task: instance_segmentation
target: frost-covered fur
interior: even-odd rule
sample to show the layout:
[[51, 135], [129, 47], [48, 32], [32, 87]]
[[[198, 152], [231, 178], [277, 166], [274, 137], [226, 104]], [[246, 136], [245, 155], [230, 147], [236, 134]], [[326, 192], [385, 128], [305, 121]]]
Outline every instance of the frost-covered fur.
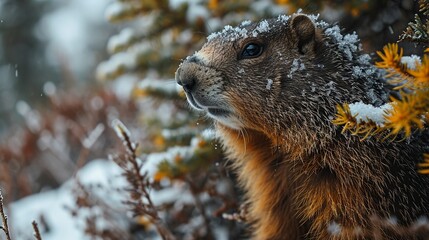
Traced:
[[[429, 211], [429, 177], [416, 173], [416, 164], [422, 160], [423, 152], [427, 150], [418, 136], [403, 142], [377, 141], [373, 138], [362, 141], [357, 137], [341, 134], [340, 128], [330, 123], [335, 114], [335, 104], [359, 102], [380, 106], [387, 101], [388, 95], [376, 71], [368, 61], [368, 55], [359, 55], [359, 43], [355, 34], [341, 35], [337, 26], [330, 26], [312, 16], [297, 14], [250, 24], [246, 22], [235, 28], [227, 26], [222, 32], [211, 35], [202, 49], [182, 63], [176, 73], [176, 79], [184, 88], [191, 105], [198, 110], [204, 111], [214, 119], [217, 132], [223, 142], [229, 158], [233, 160], [242, 185], [246, 190], [254, 239], [425, 239], [428, 233], [426, 228], [412, 223], [425, 221]], [[263, 47], [262, 53], [258, 57], [242, 58], [242, 51], [251, 42]]]

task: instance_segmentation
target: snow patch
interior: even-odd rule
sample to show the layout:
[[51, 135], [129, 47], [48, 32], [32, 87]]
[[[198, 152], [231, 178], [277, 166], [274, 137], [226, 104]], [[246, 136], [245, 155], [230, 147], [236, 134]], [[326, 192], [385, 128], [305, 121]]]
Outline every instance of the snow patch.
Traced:
[[290, 79], [291, 78], [293, 77], [293, 73], [295, 73], [297, 71], [305, 70], [305, 65], [301, 62], [300, 61], [302, 60], [298, 59], [294, 59], [292, 63], [292, 64], [289, 74], [287, 75]]
[[110, 4], [109, 4], [105, 11], [105, 15], [106, 19], [113, 19], [117, 16], [120, 15], [125, 12], [129, 11], [133, 9], [133, 7], [131, 4], [123, 2], [114, 2]]
[[249, 25], [253, 22], [249, 20], [244, 20], [246, 21], [242, 21], [239, 25], [239, 26], [244, 27]]
[[270, 31], [271, 28], [267, 20], [262, 20], [264, 21], [261, 21], [257, 27], [252, 31], [252, 35], [253, 37], [257, 37], [260, 33], [262, 33]]
[[349, 104], [350, 111], [353, 117], [354, 115], [355, 117], [358, 122], [358, 123], [363, 122], [367, 122], [371, 121], [375, 123], [379, 126], [384, 126], [385, 122], [385, 117], [388, 112], [392, 110], [392, 105], [388, 103], [383, 105], [379, 107], [376, 107], [370, 104], [366, 104], [361, 101], [355, 103]]
[[356, 77], [357, 78], [368, 78], [376, 72], [376, 71], [375, 67], [367, 66], [353, 66], [352, 69], [352, 76]]
[[273, 82], [273, 80], [271, 79], [267, 79], [266, 89], [269, 90], [271, 89]]
[[[217, 32], [210, 34], [207, 38], [208, 42], [209, 42], [219, 37], [223, 37], [223, 40], [230, 41], [234, 41], [241, 38], [247, 38], [248, 36], [248, 30], [244, 28], [239, 27], [235, 27], [235, 28], [229, 25], [226, 25], [222, 31]], [[230, 38], [225, 38], [228, 36]]]
[[[41, 234], [44, 240], [55, 240], [60, 239], [64, 240], [87, 239], [91, 239], [84, 234], [85, 224], [84, 219], [76, 218], [72, 216], [70, 211], [65, 206], [74, 206], [75, 202], [73, 195], [73, 180], [69, 180], [58, 189], [35, 194], [24, 198], [10, 204], [10, 226], [14, 229], [15, 239], [33, 239], [32, 232], [27, 230], [31, 228], [31, 221], [36, 220], [39, 224]], [[121, 169], [114, 163], [102, 159], [98, 159], [90, 162], [77, 173], [77, 176], [81, 182], [86, 185], [90, 185], [111, 186], [114, 182], [116, 187], [124, 187], [125, 181], [121, 175]], [[123, 200], [120, 194], [117, 195], [109, 193], [109, 200], [116, 199], [118, 203]], [[42, 215], [44, 220], [49, 229], [44, 229], [44, 224], [40, 224], [40, 219]], [[119, 177], [123, 181], [116, 181]]]
[[326, 29], [325, 32], [326, 35], [331, 36], [335, 43], [337, 43], [339, 48], [344, 54], [349, 61], [353, 60], [353, 53], [355, 53], [359, 49], [358, 42], [359, 44], [359, 39], [355, 32], [351, 34], [342, 35], [340, 29], [338, 25], [334, 26]]
[[332, 222], [328, 225], [327, 230], [330, 234], [334, 236], [335, 235], [339, 235], [341, 232], [341, 225], [335, 222]]
[[129, 28], [125, 28], [117, 35], [110, 38], [107, 44], [107, 48], [110, 53], [112, 53], [116, 51], [116, 50], [125, 46], [131, 43], [131, 41], [135, 39], [135, 33], [133, 29]]
[[415, 55], [410, 55], [412, 56], [403, 56], [400, 61], [401, 61], [401, 63], [406, 65], [408, 69], [414, 70], [417, 68], [415, 67], [421, 64], [421, 58], [419, 56]]

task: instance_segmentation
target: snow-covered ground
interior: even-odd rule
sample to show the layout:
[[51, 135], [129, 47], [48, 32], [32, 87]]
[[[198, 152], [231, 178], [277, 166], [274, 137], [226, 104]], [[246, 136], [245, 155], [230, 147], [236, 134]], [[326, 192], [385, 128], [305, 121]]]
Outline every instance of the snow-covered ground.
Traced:
[[[69, 180], [56, 190], [52, 190], [32, 195], [15, 202], [9, 205], [9, 223], [12, 232], [16, 237], [16, 239], [31, 239], [32, 233], [31, 223], [35, 220], [39, 223], [42, 236], [44, 240], [56, 240], [60, 239], [64, 240], [89, 239], [89, 237], [84, 235], [85, 223], [83, 219], [72, 216], [70, 209], [75, 206], [75, 199], [73, 194], [73, 190], [76, 185], [75, 178]], [[90, 193], [103, 197], [108, 197], [110, 203], [116, 207], [126, 209], [121, 203], [129, 196], [127, 192], [114, 191], [113, 189], [123, 188], [127, 186], [125, 178], [121, 175], [123, 171], [117, 164], [110, 160], [101, 159], [97, 159], [90, 162], [77, 172], [76, 177], [83, 186], [99, 186]], [[188, 203], [193, 203], [194, 200], [187, 187], [182, 184], [169, 183], [170, 187], [157, 191], [150, 191], [151, 197], [153, 201], [156, 205], [162, 205], [168, 203], [173, 203], [178, 205]], [[141, 169], [142, 173], [147, 173], [150, 179], [156, 172], [157, 166], [163, 160], [170, 159], [177, 154], [182, 155], [190, 154], [195, 146], [189, 147], [174, 147], [165, 152], [159, 153], [152, 153], [145, 158], [145, 163]], [[203, 135], [207, 138], [212, 138], [214, 134], [208, 131]], [[129, 216], [124, 211], [124, 217]], [[222, 235], [222, 231], [216, 233]], [[48, 230], [43, 226], [48, 226]]]
[[[31, 238], [32, 231], [31, 222], [35, 220], [39, 223], [39, 225], [43, 239], [48, 240], [57, 240], [59, 239], [66, 240], [87, 239], [84, 234], [84, 222], [72, 217], [71, 212], [66, 208], [74, 206], [75, 202], [73, 195], [74, 180], [72, 179], [63, 184], [60, 188], [36, 194], [30, 196], [15, 202], [10, 205], [9, 218], [11, 229], [14, 235], [19, 239], [26, 239]], [[113, 162], [101, 159], [92, 161], [78, 172], [77, 177], [83, 184], [99, 184], [108, 188], [112, 183], [112, 179], [117, 179], [120, 181], [115, 181], [115, 185], [123, 183], [123, 179], [118, 179], [120, 175], [121, 169]], [[41, 216], [50, 230], [45, 229], [43, 224], [40, 223]]]

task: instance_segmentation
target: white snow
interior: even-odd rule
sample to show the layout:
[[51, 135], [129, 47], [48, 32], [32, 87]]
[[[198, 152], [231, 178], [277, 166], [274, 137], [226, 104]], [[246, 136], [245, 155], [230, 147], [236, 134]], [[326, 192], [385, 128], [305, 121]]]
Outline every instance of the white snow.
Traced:
[[[11, 227], [16, 239], [32, 239], [31, 223], [34, 219], [38, 222], [43, 240], [55, 240], [60, 239], [64, 240], [91, 239], [84, 235], [84, 224], [83, 219], [81, 220], [72, 217], [70, 211], [66, 209], [66, 206], [73, 206], [75, 201], [72, 194], [73, 186], [73, 180], [69, 180], [58, 189], [35, 194], [12, 203], [9, 205], [10, 209], [9, 218]], [[98, 160], [93, 160], [78, 172], [77, 176], [83, 184], [96, 184], [109, 187], [113, 180], [116, 186], [124, 186], [124, 181], [117, 181], [121, 171], [119, 167], [115, 163], [100, 159]], [[48, 233], [39, 220], [42, 215], [49, 229]], [[114, 193], [110, 197], [115, 198]]]
[[169, 8], [173, 10], [176, 10], [183, 5], [183, 4], [188, 3], [191, 1], [189, 0], [169, 0]]
[[249, 25], [253, 22], [249, 20], [244, 20], [246, 21], [242, 21], [239, 25], [239, 26], [244, 27]]
[[266, 89], [269, 90], [271, 89], [273, 82], [273, 80], [271, 79], [267, 79]]
[[277, 17], [277, 21], [282, 23], [285, 24], [287, 23], [290, 18], [290, 16], [286, 15], [280, 15]]
[[363, 103], [362, 101], [350, 104], [349, 105], [351, 114], [355, 117], [358, 122], [367, 122], [371, 121], [375, 123], [379, 126], [384, 126], [385, 120], [385, 116], [388, 112], [392, 110], [392, 105], [390, 104], [385, 104], [379, 107], [376, 107], [372, 105]]
[[337, 235], [341, 233], [341, 225], [335, 222], [332, 222], [328, 225], [327, 230], [330, 234], [334, 236]]
[[145, 54], [154, 49], [150, 42], [144, 41], [146, 42], [140, 42], [131, 46], [127, 50], [123, 52], [119, 52], [111, 56], [110, 59], [99, 64], [96, 71], [97, 78], [102, 80], [112, 78], [112, 76], [119, 75], [116, 73], [120, 73], [135, 69], [138, 65], [138, 59]]
[[124, 2], [115, 1], [108, 5], [108, 6], [105, 11], [105, 17], [110, 20], [115, 18], [116, 16], [120, 15], [125, 12], [130, 11], [133, 7], [130, 3]]
[[228, 25], [226, 25], [223, 29], [222, 31], [217, 32], [210, 34], [207, 38], [208, 42], [212, 41], [212, 40], [217, 38], [221, 36], [225, 37], [226, 36], [230, 37], [228, 39], [224, 39], [222, 40], [230, 41], [234, 41], [237, 39], [242, 38], [246, 38], [248, 37], [248, 33], [247, 29], [238, 27], [233, 28], [232, 26]]
[[138, 76], [133, 75], [129, 74], [124, 74], [115, 79], [116, 80], [111, 83], [112, 84], [111, 88], [112, 90], [118, 98], [119, 99], [123, 101], [128, 101], [131, 97], [133, 89], [134, 90], [137, 83], [139, 79]]
[[262, 20], [256, 28], [252, 31], [252, 35], [253, 37], [257, 37], [260, 33], [262, 33], [270, 31], [271, 28], [268, 22], [266, 21], [268, 20]]
[[113, 119], [111, 123], [111, 126], [114, 130], [116, 134], [121, 140], [125, 140], [125, 137], [128, 136], [128, 137], [132, 135], [131, 134], [127, 127], [118, 119]]
[[220, 37], [222, 40], [227, 41], [234, 41], [238, 39], [244, 39], [250, 36], [255, 37], [257, 37], [260, 33], [269, 32], [272, 27], [268, 22], [267, 20], [262, 20], [250, 33], [249, 30], [244, 27], [248, 26], [252, 22], [248, 21], [243, 21], [239, 26], [235, 27], [229, 26], [231, 25], [226, 25], [221, 31], [210, 34], [207, 38], [208, 42], [212, 41], [212, 40]]
[[117, 35], [110, 38], [107, 44], [107, 48], [110, 53], [114, 53], [117, 49], [121, 48], [131, 43], [132, 40], [136, 38], [134, 30], [130, 28], [125, 28]]
[[201, 136], [204, 140], [208, 141], [213, 140], [216, 138], [216, 131], [214, 129], [210, 128], [209, 128], [207, 129], [206, 129], [201, 132]]
[[348, 60], [353, 60], [353, 53], [359, 50], [359, 39], [355, 32], [351, 34], [342, 35], [340, 29], [338, 25], [335, 25], [325, 30], [325, 34], [332, 37], [333, 40], [337, 43], [340, 50], [344, 53]]
[[[87, 239], [90, 238], [84, 236], [82, 223], [78, 223], [72, 218], [70, 214], [64, 207], [73, 205], [74, 200], [71, 193], [71, 188], [70, 184], [65, 184], [64, 186], [57, 190], [50, 191], [32, 195], [10, 204], [10, 224], [16, 239], [31, 239], [31, 222], [35, 220], [39, 223], [41, 234], [44, 240], [55, 240], [60, 239], [64, 240]], [[49, 232], [47, 232], [40, 223], [40, 218], [42, 215], [49, 228]]]
[[294, 59], [292, 63], [292, 64], [289, 74], [287, 75], [290, 79], [291, 78], [293, 77], [293, 73], [295, 73], [297, 71], [305, 70], [305, 66], [301, 61], [300, 59]]
[[[84, 218], [74, 218], [65, 206], [72, 207], [76, 204], [73, 196], [74, 180], [72, 179], [64, 183], [60, 188], [32, 195], [17, 201], [10, 204], [9, 222], [16, 239], [32, 239], [31, 222], [35, 219], [39, 224], [41, 234], [44, 240], [52, 240], [63, 239], [61, 240], [92, 239], [84, 235]], [[102, 159], [98, 159], [90, 162], [77, 172], [76, 176], [84, 186], [101, 186], [91, 189], [91, 193], [104, 199], [109, 199], [108, 204], [112, 204], [112, 207], [125, 208], [122, 203], [128, 195], [127, 193], [115, 190], [125, 188], [128, 184], [125, 178], [122, 174], [122, 169], [113, 162]], [[187, 186], [181, 182], [172, 182], [164, 189], [150, 191], [150, 195], [154, 203], [158, 205], [173, 203], [176, 205], [192, 204], [194, 199]], [[187, 154], [190, 150], [183, 147], [175, 147], [163, 153], [153, 153], [148, 155], [141, 171], [143, 173], [147, 172], [150, 179], [156, 173], [158, 164], [165, 159], [170, 158], [176, 154]], [[42, 215], [50, 231], [47, 231], [43, 226], [40, 221]], [[201, 196], [203, 200], [207, 196]], [[102, 226], [102, 223], [96, 223]], [[123, 216], [127, 216], [125, 212]]]
[[416, 68], [416, 66], [421, 64], [421, 58], [419, 56], [415, 55], [410, 55], [412, 56], [403, 56], [401, 59], [401, 63], [406, 65], [408, 69], [415, 70]]
[[370, 76], [376, 72], [376, 71], [375, 67], [367, 66], [353, 66], [352, 69], [352, 74], [355, 78], [356, 77], [360, 78], [358, 77], [366, 78]]
[[137, 65], [137, 60], [135, 56], [135, 53], [127, 52], [120, 52], [113, 55], [112, 55], [110, 59], [99, 64], [96, 71], [97, 77], [99, 79], [103, 79], [108, 78], [116, 72], [121, 71], [132, 69]]

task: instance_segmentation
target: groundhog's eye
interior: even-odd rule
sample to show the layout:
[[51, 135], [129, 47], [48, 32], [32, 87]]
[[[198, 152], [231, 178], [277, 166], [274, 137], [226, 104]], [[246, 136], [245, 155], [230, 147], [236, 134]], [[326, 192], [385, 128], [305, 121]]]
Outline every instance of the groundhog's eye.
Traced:
[[246, 45], [242, 51], [240, 58], [242, 59], [251, 58], [255, 58], [259, 56], [262, 52], [263, 51], [263, 47], [261, 45], [254, 43], [250, 43]]

